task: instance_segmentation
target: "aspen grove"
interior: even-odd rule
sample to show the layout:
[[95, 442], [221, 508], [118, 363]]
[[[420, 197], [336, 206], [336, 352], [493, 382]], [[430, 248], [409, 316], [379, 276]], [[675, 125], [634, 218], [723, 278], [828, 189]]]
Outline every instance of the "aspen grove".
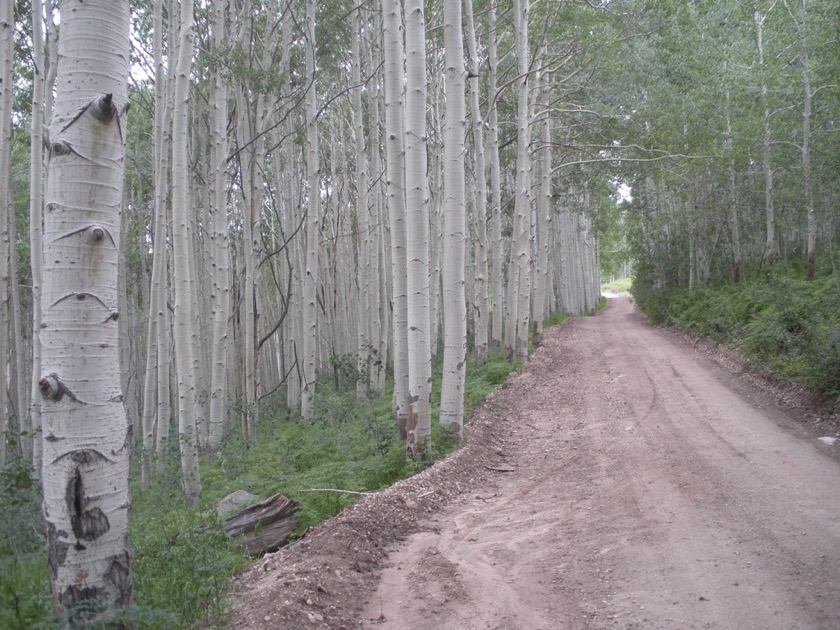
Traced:
[[[231, 433], [253, 445], [265, 416], [281, 411], [303, 423], [314, 421], [319, 389], [349, 378], [359, 400], [390, 396], [395, 430], [409, 457], [426, 460], [435, 423], [456, 443], [465, 437], [464, 380], [469, 360], [482, 366], [491, 355], [524, 362], [542, 337], [543, 324], [556, 314], [593, 314], [599, 306], [601, 277], [632, 264], [641, 296], [672, 287], [731, 281], [777, 261], [802, 257], [808, 277], [837, 262], [840, 76], [835, 5], [829, 0], [676, 1], [626, 0], [366, 0], [137, 0], [133, 2], [12, 0], [0, 2], [0, 130], [0, 379], [0, 464], [21, 457], [43, 481], [47, 519], [55, 519], [71, 485], [83, 505], [108, 464], [124, 478], [133, 447], [142, 487], [162, 472], [165, 453], [177, 450], [183, 494], [192, 508], [201, 501], [200, 459], [215, 456]], [[131, 584], [123, 535], [113, 526], [106, 559], [97, 560], [115, 601], [129, 602]], [[84, 69], [117, 61], [108, 87], [63, 83], [62, 71], [75, 53]], [[126, 13], [94, 23], [99, 33], [80, 33], [71, 13], [113, 6]], [[118, 526], [128, 505], [127, 484], [120, 496], [94, 509]], [[75, 405], [104, 425], [86, 432], [60, 415]], [[94, 196], [72, 184], [96, 180], [107, 193], [107, 207], [96, 212]], [[60, 606], [72, 606], [85, 592], [70, 592], [60, 575], [55, 587]], [[95, 214], [71, 226], [60, 209], [92, 205]], [[82, 368], [70, 363], [74, 344], [100, 348]], [[77, 286], [59, 275], [70, 267], [93, 274]], [[116, 152], [78, 168], [101, 144]], [[443, 370], [443, 390], [433, 400], [432, 373]], [[107, 118], [109, 136], [86, 147]], [[55, 520], [55, 532], [76, 530]]]

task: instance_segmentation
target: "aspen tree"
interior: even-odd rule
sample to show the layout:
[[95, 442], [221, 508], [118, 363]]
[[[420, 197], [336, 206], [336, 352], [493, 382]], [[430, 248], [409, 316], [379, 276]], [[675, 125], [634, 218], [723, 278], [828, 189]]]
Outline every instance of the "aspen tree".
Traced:
[[491, 306], [492, 324], [490, 346], [495, 353], [502, 349], [503, 327], [506, 318], [503, 269], [504, 251], [504, 244], [502, 236], [501, 179], [501, 171], [499, 151], [499, 137], [497, 71], [498, 57], [497, 53], [496, 0], [488, 0], [488, 115], [488, 127], [489, 161], [491, 181], [490, 196], [492, 270], [491, 275], [492, 302]]
[[[548, 71], [541, 71], [538, 75], [538, 83], [541, 96], [540, 103], [542, 110], [539, 116], [540, 141], [538, 151], [539, 177], [536, 210], [536, 244], [537, 250], [535, 274], [535, 283], [533, 311], [533, 344], [538, 347], [542, 344], [543, 324], [546, 313], [548, 278], [549, 256], [552, 235], [551, 224], [552, 219], [551, 194], [552, 149], [551, 144], [551, 120], [549, 108], [550, 93], [549, 75]], [[543, 49], [543, 61], [547, 50]]]
[[401, 439], [407, 440], [407, 428], [409, 389], [409, 364], [407, 344], [407, 304], [406, 273], [407, 265], [406, 246], [405, 173], [403, 99], [404, 48], [400, 24], [399, 0], [382, 0], [384, 65], [386, 182], [387, 188], [387, 212], [389, 217], [391, 245], [394, 389], [394, 413]]
[[488, 289], [487, 202], [487, 172], [483, 128], [484, 122], [481, 115], [479, 99], [479, 66], [472, 0], [465, 0], [464, 5], [466, 24], [467, 44], [470, 62], [470, 71], [468, 77], [470, 81], [470, 111], [474, 156], [475, 186], [475, 216], [476, 236], [474, 245], [475, 271], [475, 353], [477, 365], [482, 366], [487, 361], [490, 314], [490, 303]]
[[7, 317], [8, 303], [6, 297], [9, 283], [8, 266], [9, 249], [8, 222], [9, 213], [13, 212], [11, 189], [11, 159], [13, 84], [12, 73], [14, 54], [14, 4], [8, 0], [0, 4], [0, 376], [3, 390], [0, 394], [0, 467], [4, 466], [6, 459], [7, 431], [7, 417], [6, 370], [9, 345]]
[[405, 174], [407, 233], [407, 327], [409, 374], [409, 397], [406, 446], [411, 456], [424, 456], [430, 445], [431, 419], [431, 371], [429, 284], [429, 199], [427, 173], [426, 123], [426, 61], [424, 0], [410, 0], [405, 3], [406, 47], [405, 154]]
[[798, 15], [794, 14], [787, 1], [783, 0], [786, 8], [797, 28], [797, 35], [799, 64], [802, 80], [803, 97], [801, 110], [802, 114], [802, 141], [801, 145], [802, 173], [807, 222], [806, 237], [806, 280], [810, 281], [814, 279], [816, 263], [816, 250], [817, 228], [813, 186], [813, 180], [811, 158], [811, 119], [813, 111], [813, 96], [811, 88], [810, 64], [807, 44], [808, 26], [807, 7], [806, 0], [799, 0]]
[[444, 352], [440, 415], [440, 426], [460, 442], [463, 433], [464, 387], [466, 371], [467, 321], [465, 285], [466, 240], [465, 163], [465, 133], [466, 129], [465, 92], [466, 72], [464, 66], [463, 43], [461, 31], [461, 0], [444, 0], [445, 71], [446, 75], [446, 114], [444, 146], [444, 238], [443, 267], [444, 319]]
[[[38, 386], [41, 372], [40, 360], [41, 291], [43, 267], [43, 202], [44, 170], [44, 125], [47, 59], [45, 50], [43, 12], [43, 0], [32, 0], [32, 27], [34, 67], [30, 141], [30, 219], [29, 224], [32, 309], [32, 366], [31, 391], [28, 398], [20, 399], [20, 419], [21, 429], [26, 428], [31, 436], [36, 436], [41, 425]], [[37, 473], [40, 468], [40, 440], [30, 437], [24, 441], [30, 446], [33, 465]]]
[[117, 273], [120, 231], [119, 222], [123, 183], [129, 53], [129, 3], [125, 0], [64, 0], [60, 5], [62, 18], [55, 110], [49, 127], [49, 150], [44, 229], [43, 319], [41, 324], [42, 374], [39, 383], [42, 397], [44, 513], [47, 527], [48, 561], [55, 610], [68, 614], [73, 624], [87, 613], [77, 607], [81, 604], [127, 605], [132, 601], [130, 559], [127, 544], [129, 500], [128, 479], [131, 437], [120, 389], [118, 348]]
[[[226, 428], [227, 400], [228, 324], [230, 308], [230, 258], [228, 240], [227, 201], [227, 162], [228, 144], [227, 135], [228, 101], [227, 77], [217, 68], [213, 81], [211, 161], [213, 165], [210, 238], [211, 256], [211, 311], [212, 323], [209, 416], [208, 451], [215, 452], [219, 449]], [[225, 29], [228, 0], [213, 0], [213, 44], [216, 55], [220, 56], [225, 45]]]
[[190, 241], [193, 237], [189, 184], [188, 133], [190, 78], [194, 45], [193, 3], [189, 0], [182, 0], [180, 7], [179, 44], [175, 73], [172, 155], [173, 257], [175, 298], [173, 319], [174, 329], [174, 347], [177, 378], [178, 402], [178, 427], [182, 477], [181, 481], [187, 502], [192, 507], [197, 507], [200, 498], [201, 484], [198, 463], [197, 398], [198, 356], [198, 314], [194, 300], [193, 284], [195, 280], [193, 259]]
[[[761, 77], [760, 82], [760, 100], [763, 112], [762, 123], [762, 166], [765, 183], [766, 246], [765, 244], [764, 258], [765, 264], [772, 265], [778, 254], [778, 246], [776, 230], [775, 202], [774, 189], [774, 174], [771, 162], [771, 152], [772, 138], [770, 122], [771, 114], [768, 97], [768, 87], [767, 80], [764, 74], [766, 62], [764, 34], [767, 13], [757, 9], [754, 15], [759, 72]], [[776, 5], [774, 0], [770, 10]]]
[[315, 68], [315, 26], [316, 4], [315, 0], [308, 0], [306, 6], [305, 33], [305, 60], [308, 85], [305, 103], [307, 190], [306, 246], [303, 291], [303, 335], [302, 342], [303, 384], [301, 402], [301, 417], [305, 420], [311, 420], [314, 415], [314, 403], [316, 372], [318, 310], [316, 300], [317, 285], [319, 274], [320, 208], [320, 176]]
[[514, 17], [515, 45], [518, 74], [516, 82], [518, 99], [517, 110], [517, 148], [514, 220], [510, 273], [514, 277], [508, 288], [513, 292], [509, 303], [515, 307], [510, 328], [512, 335], [508, 342], [515, 358], [527, 358], [530, 308], [532, 254], [531, 249], [530, 221], [531, 213], [530, 182], [529, 57], [528, 30], [529, 0], [514, 0]]
[[163, 0], [155, 0], [153, 10], [153, 47], [155, 78], [155, 110], [153, 126], [154, 146], [153, 176], [155, 187], [154, 193], [152, 266], [147, 321], [146, 368], [144, 378], [144, 388], [142, 424], [141, 482], [145, 487], [151, 483], [153, 463], [155, 459], [162, 465], [162, 455], [168, 440], [169, 416], [169, 324], [166, 287], [167, 229], [167, 209], [166, 192], [168, 188], [169, 136], [168, 131], [170, 118], [166, 100], [167, 82], [163, 53]]

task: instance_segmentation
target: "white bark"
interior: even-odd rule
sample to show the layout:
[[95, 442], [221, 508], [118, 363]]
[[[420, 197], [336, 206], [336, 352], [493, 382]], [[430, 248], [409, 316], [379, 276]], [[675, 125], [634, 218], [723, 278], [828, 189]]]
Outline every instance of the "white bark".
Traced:
[[429, 284], [429, 201], [427, 173], [426, 123], [426, 62], [424, 0], [410, 0], [405, 3], [406, 45], [405, 159], [407, 247], [407, 329], [409, 372], [409, 398], [406, 448], [414, 456], [425, 456], [430, 445], [431, 419], [431, 371]]
[[186, 0], [181, 3], [179, 47], [175, 75], [172, 156], [173, 254], [175, 300], [174, 305], [174, 344], [178, 397], [178, 422], [182, 485], [187, 502], [192, 507], [197, 507], [200, 498], [201, 486], [198, 464], [198, 440], [196, 410], [197, 405], [198, 347], [198, 315], [194, 301], [193, 284], [195, 280], [191, 247], [191, 217], [192, 207], [189, 192], [190, 172], [188, 154], [189, 95], [194, 33], [193, 6], [191, 1]]
[[471, 84], [470, 93], [471, 123], [474, 153], [475, 185], [475, 218], [476, 234], [474, 246], [475, 272], [475, 351], [476, 361], [479, 366], [486, 364], [489, 341], [490, 305], [488, 290], [487, 203], [487, 178], [483, 126], [484, 122], [480, 112], [479, 99], [479, 60], [476, 40], [472, 0], [465, 0], [467, 42], [469, 51]]
[[8, 220], [9, 214], [13, 215], [11, 188], [11, 122], [13, 95], [12, 72], [14, 53], [14, 7], [12, 2], [7, 0], [0, 5], [0, 70], [0, 379], [1, 388], [0, 397], [0, 468], [6, 463], [7, 424], [6, 373], [8, 351], [7, 294], [9, 279], [7, 262], [9, 254]]
[[[213, 169], [211, 232], [211, 311], [212, 323], [209, 419], [207, 450], [213, 454], [219, 449], [226, 428], [227, 402], [228, 324], [230, 308], [230, 259], [228, 241], [227, 202], [227, 161], [228, 145], [227, 134], [228, 102], [227, 80], [218, 70], [214, 78], [212, 112], [213, 120], [211, 153]], [[225, 44], [225, 28], [228, 0], [215, 0], [213, 7], [214, 15], [213, 35], [214, 49], [218, 56]]]
[[488, 93], [489, 97], [488, 116], [488, 136], [490, 160], [491, 192], [491, 245], [492, 265], [491, 281], [492, 295], [491, 313], [492, 323], [490, 345], [493, 352], [499, 352], [502, 347], [503, 328], [505, 317], [505, 301], [503, 272], [504, 246], [502, 235], [501, 206], [501, 172], [499, 152], [499, 130], [497, 100], [497, 61], [496, 12], [496, 0], [488, 0]]
[[408, 415], [409, 377], [407, 341], [407, 314], [406, 277], [407, 261], [406, 250], [405, 173], [403, 103], [404, 94], [403, 87], [404, 59], [399, 4], [398, 0], [382, 0], [383, 24], [383, 43], [385, 62], [385, 99], [387, 210], [389, 216], [391, 245], [393, 341], [394, 391], [394, 414], [402, 440], [407, 440], [406, 425]]
[[444, 300], [444, 351], [440, 417], [440, 427], [460, 441], [463, 433], [464, 387], [466, 372], [467, 316], [465, 288], [466, 238], [465, 165], [465, 133], [466, 129], [465, 92], [466, 72], [464, 66], [463, 43], [461, 32], [461, 0], [444, 0], [444, 25], [446, 92], [446, 118], [444, 134], [444, 200], [443, 204], [444, 222], [443, 284]]
[[514, 294], [510, 299], [515, 306], [515, 313], [510, 327], [514, 334], [508, 342], [516, 358], [527, 358], [530, 309], [531, 277], [531, 248], [530, 221], [531, 213], [530, 178], [529, 61], [528, 28], [529, 0], [514, 0], [514, 15], [515, 45], [518, 73], [516, 84], [518, 92], [517, 127], [517, 165], [513, 236], [514, 240], [511, 255], [511, 273], [518, 275], [510, 286]]
[[536, 240], [537, 254], [533, 311], [533, 340], [535, 347], [542, 344], [543, 324], [546, 314], [549, 256], [552, 234], [551, 223], [552, 219], [551, 186], [552, 153], [551, 144], [551, 119], [549, 109], [550, 90], [549, 75], [546, 71], [540, 73], [539, 78], [542, 111], [540, 115], [540, 143], [538, 152], [539, 160], [539, 189], [536, 210]]
[[117, 276], [125, 133], [124, 114], [127, 104], [129, 8], [127, 0], [63, 0], [56, 109], [50, 125], [50, 152], [44, 228], [44, 255], [41, 392], [44, 448], [43, 484], [53, 602], [57, 610], [79, 615], [73, 608], [82, 601], [102, 597], [109, 604], [125, 605], [131, 602], [130, 560], [127, 548], [129, 498], [128, 477], [131, 438], [121, 396], [118, 348]]
[[318, 258], [320, 234], [320, 173], [317, 116], [317, 99], [315, 79], [315, 24], [316, 4], [315, 0], [308, 0], [305, 25], [305, 39], [306, 78], [309, 83], [305, 105], [306, 130], [307, 146], [306, 153], [308, 189], [307, 195], [306, 245], [305, 273], [303, 287], [303, 330], [302, 347], [303, 375], [304, 379], [301, 401], [301, 417], [305, 420], [311, 420], [314, 415], [314, 403], [318, 342], [317, 335], [318, 313], [316, 298], [317, 284], [319, 275]]
[[760, 96], [763, 110], [762, 127], [762, 165], [765, 183], [766, 240], [764, 258], [766, 264], [771, 266], [778, 254], [778, 245], [776, 231], [774, 192], [774, 175], [771, 160], [771, 148], [772, 140], [770, 122], [771, 113], [769, 108], [767, 79], [764, 75], [766, 62], [765, 57], [764, 26], [767, 14], [757, 10], [754, 17], [758, 55], [759, 73], [761, 77]]

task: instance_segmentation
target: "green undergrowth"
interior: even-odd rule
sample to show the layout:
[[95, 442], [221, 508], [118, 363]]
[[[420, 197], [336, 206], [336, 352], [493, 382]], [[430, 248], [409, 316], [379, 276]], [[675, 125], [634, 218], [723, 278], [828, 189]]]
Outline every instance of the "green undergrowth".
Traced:
[[804, 280], [799, 269], [786, 269], [778, 266], [771, 271], [748, 278], [740, 284], [653, 293], [648, 291], [637, 298], [640, 306], [654, 321], [709, 336], [716, 341], [741, 352], [747, 362], [768, 372], [781, 381], [800, 383], [840, 406], [840, 283], [835, 275], [825, 274], [809, 282]]
[[606, 283], [601, 286], [602, 293], [610, 293], [618, 295], [630, 295], [632, 292], [633, 282], [633, 278], [623, 278]]
[[[201, 461], [202, 501], [197, 511], [187, 507], [180, 491], [176, 443], [164, 460], [152, 486], [141, 489], [136, 469], [131, 476], [130, 546], [133, 558], [134, 606], [90, 627], [113, 627], [120, 624], [140, 629], [200, 628], [221, 626], [231, 603], [227, 595], [232, 577], [252, 563], [223, 533], [214, 506], [223, 496], [242, 488], [264, 499], [279, 492], [301, 503], [298, 534], [332, 516], [358, 499], [354, 495], [309, 490], [337, 489], [360, 492], [384, 488], [423, 469], [458, 447], [441, 434], [437, 421], [437, 402], [433, 407], [432, 450], [426, 462], [407, 460], [391, 416], [391, 391], [374, 400], [358, 401], [353, 380], [326, 378], [319, 382], [315, 420], [308, 423], [281, 413], [263, 413], [255, 443], [247, 447], [238, 431], [227, 436], [218, 457]], [[39, 493], [26, 466], [7, 466], [0, 478], [0, 507], [4, 519], [0, 534], [0, 629], [51, 628], [61, 625], [51, 611]], [[495, 387], [506, 380], [516, 366], [494, 356], [481, 368], [469, 359], [465, 389], [466, 413], [476, 408]], [[441, 377], [439, 364], [433, 377], [433, 401], [439, 398]]]

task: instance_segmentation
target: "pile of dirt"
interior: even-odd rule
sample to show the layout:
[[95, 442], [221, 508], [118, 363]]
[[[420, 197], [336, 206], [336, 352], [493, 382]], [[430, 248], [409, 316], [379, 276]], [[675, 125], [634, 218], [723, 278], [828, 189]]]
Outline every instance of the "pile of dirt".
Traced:
[[504, 413], [504, 399], [511, 387], [503, 385], [472, 416], [466, 427], [468, 442], [464, 447], [421, 473], [365, 498], [328, 521], [308, 531], [304, 537], [292, 545], [265, 556], [239, 578], [236, 608], [230, 620], [231, 628], [349, 628], [358, 626], [367, 595], [375, 590], [378, 575], [389, 546], [403, 539], [416, 530], [418, 521], [438, 511], [453, 498], [480, 488], [488, 476], [504, 471], [506, 435], [511, 431]]

